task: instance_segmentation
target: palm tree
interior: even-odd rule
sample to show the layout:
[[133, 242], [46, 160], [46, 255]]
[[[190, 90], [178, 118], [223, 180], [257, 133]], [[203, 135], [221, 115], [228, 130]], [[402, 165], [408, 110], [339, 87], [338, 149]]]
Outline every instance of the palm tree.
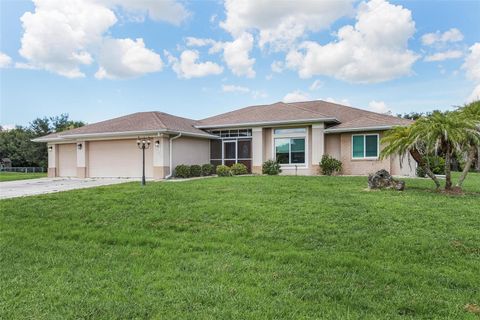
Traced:
[[399, 155], [400, 159], [400, 163], [402, 163], [405, 156], [408, 153], [434, 182], [437, 189], [440, 187], [440, 183], [438, 179], [431, 169], [429, 163], [426, 158], [425, 147], [425, 143], [421, 140], [421, 136], [414, 130], [413, 124], [406, 127], [396, 127], [386, 132], [382, 140], [382, 144], [388, 144], [381, 152], [380, 157], [383, 158], [395, 154]]

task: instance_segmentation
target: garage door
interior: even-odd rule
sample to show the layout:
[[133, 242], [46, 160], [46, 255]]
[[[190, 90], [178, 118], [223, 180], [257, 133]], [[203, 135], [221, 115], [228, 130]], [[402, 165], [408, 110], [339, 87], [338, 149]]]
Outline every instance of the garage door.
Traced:
[[77, 152], [76, 148], [76, 144], [58, 144], [58, 175], [61, 177], [75, 177], [77, 174], [77, 169], [76, 152]]
[[[136, 140], [111, 140], [109, 141], [93, 141], [89, 142], [88, 151], [88, 165], [89, 177], [141, 177], [142, 173], [142, 151], [137, 147]], [[153, 144], [146, 150], [145, 155], [146, 177], [153, 177]]]

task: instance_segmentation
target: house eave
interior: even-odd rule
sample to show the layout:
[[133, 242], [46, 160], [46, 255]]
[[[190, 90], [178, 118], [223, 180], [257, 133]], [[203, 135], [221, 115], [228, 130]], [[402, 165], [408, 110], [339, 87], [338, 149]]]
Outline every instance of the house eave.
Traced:
[[335, 122], [339, 123], [338, 119], [331, 117], [333, 118], [325, 118], [307, 119], [285, 120], [274, 121], [254, 122], [235, 123], [218, 125], [203, 125], [195, 126], [195, 128], [202, 129], [209, 129], [230, 128], [251, 127], [268, 126], [279, 125], [300, 124], [307, 123], [330, 122]]
[[325, 129], [324, 133], [343, 133], [350, 132], [369, 131], [383, 131], [392, 129], [395, 126], [389, 125], [387, 126], [376, 126], [366, 127], [346, 128], [335, 128]]

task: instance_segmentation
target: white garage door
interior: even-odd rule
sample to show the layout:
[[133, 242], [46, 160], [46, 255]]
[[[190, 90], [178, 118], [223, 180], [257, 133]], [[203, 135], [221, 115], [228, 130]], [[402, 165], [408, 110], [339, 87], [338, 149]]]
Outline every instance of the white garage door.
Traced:
[[76, 144], [58, 144], [58, 175], [61, 177], [75, 177], [77, 174], [77, 167], [76, 152], [77, 152], [76, 148]]
[[[142, 176], [142, 151], [137, 147], [136, 140], [112, 140], [108, 141], [93, 141], [89, 142], [88, 151], [88, 165], [89, 177], [135, 177], [137, 178]], [[145, 153], [145, 159], [146, 177], [153, 178], [153, 155], [152, 148], [154, 148], [153, 142]]]

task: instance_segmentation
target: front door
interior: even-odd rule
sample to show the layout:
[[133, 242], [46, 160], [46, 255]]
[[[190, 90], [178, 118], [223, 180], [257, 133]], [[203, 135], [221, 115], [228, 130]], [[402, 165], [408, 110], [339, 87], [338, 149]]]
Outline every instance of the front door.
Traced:
[[223, 150], [224, 154], [223, 157], [224, 161], [224, 165], [229, 166], [230, 166], [236, 163], [237, 155], [237, 149], [236, 144], [237, 144], [236, 140], [224, 140], [223, 142], [224, 146]]

